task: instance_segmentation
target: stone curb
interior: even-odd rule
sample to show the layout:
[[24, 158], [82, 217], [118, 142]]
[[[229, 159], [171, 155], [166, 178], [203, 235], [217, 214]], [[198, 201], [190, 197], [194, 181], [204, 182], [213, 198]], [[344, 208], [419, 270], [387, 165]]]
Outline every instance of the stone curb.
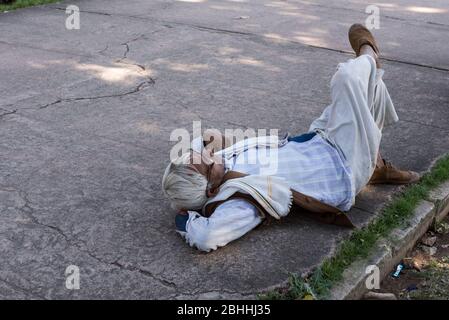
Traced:
[[376, 242], [375, 248], [367, 258], [358, 260], [349, 266], [343, 274], [343, 279], [331, 289], [330, 300], [352, 300], [362, 298], [365, 293], [369, 291], [366, 287], [365, 282], [369, 274], [366, 273], [366, 268], [371, 265], [378, 266], [380, 273], [380, 279], [384, 279], [415, 245], [418, 240], [424, 235], [427, 230], [445, 217], [449, 211], [449, 180], [431, 192], [428, 201], [424, 200], [420, 202], [413, 215], [408, 221], [405, 227], [394, 229], [389, 236]]

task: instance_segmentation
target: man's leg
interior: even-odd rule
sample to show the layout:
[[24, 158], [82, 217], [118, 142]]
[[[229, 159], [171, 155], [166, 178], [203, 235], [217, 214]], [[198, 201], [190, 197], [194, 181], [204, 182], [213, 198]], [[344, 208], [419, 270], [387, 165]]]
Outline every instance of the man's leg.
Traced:
[[[418, 173], [410, 171], [400, 170], [384, 159], [378, 151], [378, 155], [375, 170], [369, 182], [371, 184], [405, 184], [419, 181], [420, 177]], [[382, 130], [384, 126], [397, 122], [398, 118], [387, 89], [381, 77], [376, 86], [373, 111], [373, 115], [377, 125]], [[350, 28], [349, 35], [350, 42], [357, 56], [365, 54], [369, 55], [375, 58], [378, 71], [384, 72], [379, 69], [380, 65], [379, 60], [379, 50], [375, 40], [371, 33], [363, 25], [355, 24]], [[364, 43], [358, 48], [358, 43]]]
[[[369, 181], [370, 184], [404, 184], [413, 183], [419, 181], [420, 177], [418, 173], [412, 171], [400, 170], [389, 162], [384, 159], [383, 158], [379, 151], [375, 169]], [[382, 130], [383, 127], [394, 123], [398, 119], [393, 105], [387, 89], [381, 78], [376, 87], [373, 112], [374, 110], [374, 118], [378, 127]], [[365, 47], [371, 48], [368, 46], [362, 46]]]
[[[373, 173], [378, 163], [380, 141], [382, 128], [399, 120], [387, 89], [382, 79], [383, 69], [377, 69], [378, 51], [377, 45], [372, 46], [366, 45], [369, 40], [352, 38], [350, 32], [351, 45], [358, 43], [365, 44], [355, 50], [359, 57], [340, 64], [336, 73], [332, 79], [331, 86], [332, 103], [326, 109], [321, 117], [312, 123], [310, 130], [321, 129], [329, 140], [339, 147], [351, 167], [356, 194], [366, 185]], [[368, 30], [361, 30], [371, 35]]]
[[376, 67], [376, 61], [372, 56], [362, 55], [355, 59], [351, 59], [344, 63], [339, 64], [338, 69], [331, 80], [331, 90], [332, 102], [325, 112], [327, 116], [327, 122], [323, 131], [324, 135], [328, 139], [342, 151], [352, 171], [352, 176], [356, 194], [364, 187], [369, 180], [376, 166], [381, 137], [381, 128], [378, 124], [384, 124], [386, 112], [377, 110], [379, 108], [385, 108], [387, 104], [374, 103], [376, 94], [376, 88], [379, 78]]

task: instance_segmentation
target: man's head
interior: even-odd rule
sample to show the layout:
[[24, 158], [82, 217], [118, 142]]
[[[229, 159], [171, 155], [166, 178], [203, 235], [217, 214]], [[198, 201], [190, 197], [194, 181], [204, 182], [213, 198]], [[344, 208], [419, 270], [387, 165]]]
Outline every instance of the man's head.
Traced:
[[192, 151], [181, 156], [169, 164], [166, 169], [162, 181], [162, 188], [164, 193], [169, 199], [175, 209], [182, 210], [197, 210], [202, 208], [208, 198], [217, 194], [224, 175], [224, 168], [221, 158], [214, 155], [212, 151], [206, 148], [200, 153]]

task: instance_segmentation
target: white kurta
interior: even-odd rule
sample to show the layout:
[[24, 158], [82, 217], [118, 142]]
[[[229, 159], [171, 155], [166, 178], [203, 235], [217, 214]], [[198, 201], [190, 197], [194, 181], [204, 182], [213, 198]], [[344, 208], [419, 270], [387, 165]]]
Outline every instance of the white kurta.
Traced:
[[219, 247], [224, 246], [234, 240], [239, 238], [254, 228], [262, 222], [261, 218], [256, 207], [244, 200], [238, 199], [231, 199], [218, 206], [210, 218], [205, 218], [198, 213], [193, 211], [189, 211], [189, 219], [186, 225], [186, 232], [182, 234], [187, 242], [192, 246], [196, 246], [199, 250], [206, 251], [215, 250]]

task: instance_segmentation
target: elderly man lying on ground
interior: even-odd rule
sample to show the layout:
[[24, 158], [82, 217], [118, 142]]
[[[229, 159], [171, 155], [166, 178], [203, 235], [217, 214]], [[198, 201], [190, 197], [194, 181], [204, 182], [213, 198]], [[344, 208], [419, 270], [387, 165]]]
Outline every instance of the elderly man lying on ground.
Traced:
[[[307, 210], [325, 222], [343, 225], [352, 225], [344, 213], [352, 207], [356, 196], [367, 183], [383, 183], [404, 184], [419, 181], [419, 176], [416, 172], [399, 170], [381, 157], [379, 151], [382, 129], [386, 126], [399, 121], [385, 84], [382, 79], [383, 71], [379, 63], [379, 49], [373, 36], [363, 25], [355, 24], [349, 30], [349, 41], [357, 57], [339, 64], [336, 72], [331, 81], [331, 92], [332, 102], [324, 111], [321, 116], [312, 123], [308, 132], [296, 137], [289, 137], [280, 140], [276, 137], [251, 138], [219, 151], [209, 148], [197, 149], [183, 155], [169, 164], [163, 177], [162, 186], [164, 193], [180, 212], [176, 217], [176, 229], [190, 245], [204, 251], [214, 250], [242, 236], [257, 226], [267, 217], [282, 218], [290, 212], [292, 204]], [[276, 150], [276, 172], [268, 173], [261, 159], [266, 157], [267, 149]], [[240, 160], [249, 158], [249, 152], [256, 155], [254, 163]]]

